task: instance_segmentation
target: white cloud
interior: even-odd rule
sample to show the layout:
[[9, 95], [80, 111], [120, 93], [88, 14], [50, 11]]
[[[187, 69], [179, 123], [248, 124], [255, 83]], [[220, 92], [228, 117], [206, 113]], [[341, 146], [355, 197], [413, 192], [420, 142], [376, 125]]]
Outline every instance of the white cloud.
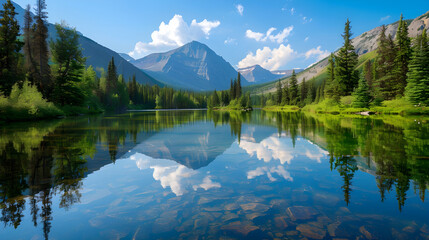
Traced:
[[291, 15], [294, 15], [296, 11], [294, 8], [291, 8], [290, 11]]
[[206, 19], [200, 22], [194, 19], [189, 25], [184, 21], [182, 15], [176, 15], [166, 24], [165, 22], [161, 22], [159, 29], [152, 32], [151, 37], [152, 41], [147, 43], [141, 42], [136, 43], [134, 50], [128, 54], [134, 58], [144, 57], [142, 56], [155, 52], [165, 51], [173, 48], [181, 46], [193, 40], [198, 40], [204, 38], [208, 38], [212, 29], [218, 27], [221, 23], [218, 21], [209, 21]]
[[312, 22], [312, 18], [309, 18], [305, 16], [302, 18], [304, 24], [307, 23]]
[[305, 58], [308, 59], [312, 57], [315, 57], [317, 62], [318, 61], [319, 61], [330, 55], [330, 52], [326, 50], [322, 51], [321, 48], [321, 46], [316, 47], [318, 48], [313, 48], [309, 50], [305, 53]]
[[236, 8], [238, 12], [242, 17], [243, 15], [244, 9], [243, 5], [239, 4], [235, 6], [237, 7]]
[[391, 16], [389, 15], [386, 16], [381, 18], [380, 21], [381, 22], [385, 21], [389, 19], [390, 19]]
[[236, 39], [232, 38], [227, 38], [224, 42], [225, 45], [233, 44], [237, 45]]
[[294, 51], [289, 44], [286, 46], [282, 44], [277, 48], [270, 49], [269, 47], [265, 47], [261, 49], [256, 50], [256, 53], [250, 53], [243, 59], [238, 63], [238, 68], [244, 68], [250, 66], [256, 65], [257, 64], [269, 70], [278, 70], [282, 66], [286, 64], [292, 60], [297, 56], [297, 52]]
[[306, 43], [309, 39], [309, 38], [308, 35], [304, 40]]
[[252, 30], [248, 29], [246, 32], [246, 37], [250, 39], [253, 39], [259, 42], [259, 41], [264, 42], [268, 40], [272, 42], [283, 43], [288, 36], [289, 36], [293, 29], [293, 25], [283, 29], [283, 31], [275, 35], [272, 35], [273, 32], [277, 30], [277, 29], [272, 27], [268, 29], [266, 33], [265, 34], [257, 32], [253, 32]]

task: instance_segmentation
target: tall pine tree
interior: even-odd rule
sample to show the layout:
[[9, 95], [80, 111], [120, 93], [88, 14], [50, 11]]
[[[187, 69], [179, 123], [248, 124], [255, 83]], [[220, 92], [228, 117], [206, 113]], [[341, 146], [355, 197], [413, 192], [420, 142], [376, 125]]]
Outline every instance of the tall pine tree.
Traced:
[[370, 100], [371, 98], [368, 85], [366, 79], [362, 76], [359, 81], [358, 87], [357, 88], [354, 92], [353, 94], [355, 98], [352, 104], [353, 107], [358, 108], [368, 108], [369, 106]]
[[276, 100], [277, 105], [281, 105], [282, 101], [282, 84], [280, 79], [279, 78], [277, 85], [276, 98], [277, 102]]
[[420, 36], [418, 36], [415, 41], [413, 53], [409, 66], [408, 78], [407, 79], [408, 83], [406, 87], [406, 95], [407, 99], [414, 104], [420, 104], [429, 105], [429, 46], [427, 34], [425, 28]]
[[20, 28], [18, 22], [15, 17], [16, 13], [13, 5], [10, 0], [6, 0], [8, 1], [3, 5], [3, 10], [0, 10], [0, 91], [4, 93], [7, 97], [9, 95], [13, 85], [18, 81], [20, 77], [18, 64], [21, 56], [20, 51], [23, 44], [18, 39]]
[[326, 81], [326, 85], [324, 91], [325, 91], [325, 95], [329, 98], [332, 98], [333, 96], [334, 89], [333, 89], [335, 78], [335, 58], [334, 54], [331, 53], [330, 58], [329, 56], [328, 63], [327, 72], [328, 76]]
[[44, 97], [49, 98], [51, 94], [52, 87], [51, 82], [50, 70], [49, 61], [49, 52], [47, 40], [48, 36], [47, 19], [46, 5], [45, 0], [37, 0], [35, 11], [36, 13], [35, 19], [35, 23], [33, 27], [33, 31], [34, 31], [32, 48], [34, 60], [37, 65], [36, 67], [37, 69], [35, 76], [35, 82], [39, 89], [42, 93]]
[[344, 33], [342, 36], [344, 40], [343, 47], [339, 51], [335, 59], [335, 80], [339, 83], [340, 89], [340, 95], [343, 96], [350, 95], [359, 82], [358, 73], [355, 69], [358, 61], [358, 56], [355, 52], [354, 46], [352, 44], [351, 39], [352, 33], [349, 19], [348, 18], [345, 24]]
[[297, 104], [298, 92], [298, 86], [297, 79], [296, 75], [295, 70], [293, 70], [292, 75], [290, 79], [289, 96], [290, 102], [289, 104], [293, 105]]
[[396, 35], [396, 42], [397, 50], [395, 59], [395, 63], [394, 74], [395, 84], [394, 89], [395, 95], [403, 95], [404, 93], [407, 82], [408, 65], [410, 60], [412, 51], [411, 48], [411, 43], [410, 39], [408, 35], [408, 28], [407, 23], [403, 19], [402, 13], [400, 19], [398, 26], [398, 29]]

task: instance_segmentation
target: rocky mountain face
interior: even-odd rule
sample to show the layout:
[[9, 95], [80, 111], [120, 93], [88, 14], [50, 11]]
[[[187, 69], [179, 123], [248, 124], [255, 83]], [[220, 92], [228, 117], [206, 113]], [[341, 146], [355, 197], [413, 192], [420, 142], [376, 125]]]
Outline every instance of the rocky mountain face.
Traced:
[[[109, 62], [113, 57], [116, 65], [118, 74], [122, 74], [126, 81], [135, 74], [137, 82], [153, 85], [153, 84], [164, 85], [147, 74], [143, 71], [137, 68], [122, 57], [114, 51], [108, 48], [101, 45], [79, 33], [79, 42], [83, 50], [83, 56], [87, 58], [86, 65], [87, 67], [91, 65], [96, 69], [104, 68], [106, 71]], [[22, 7], [15, 3], [13, 3], [16, 9], [17, 15], [16, 17], [22, 30], [24, 24], [24, 15], [25, 11]], [[48, 23], [49, 36], [48, 40], [53, 39], [57, 37], [55, 26], [54, 24]], [[6, 4], [6, 0], [0, 0], [0, 5]]]
[[[179, 88], [197, 90], [222, 90], [229, 89], [230, 85], [230, 80], [237, 78], [238, 73], [230, 64], [212, 50], [207, 45], [194, 41], [178, 48], [164, 53], [157, 53], [151, 54], [145, 57], [131, 62], [137, 67], [147, 72], [153, 77], [171, 86]], [[246, 80], [242, 79], [243, 86], [247, 84]]]
[[253, 83], [263, 83], [273, 81], [280, 78], [284, 76], [285, 75], [278, 75], [274, 74], [268, 70], [263, 68], [259, 65], [255, 65], [250, 67], [238, 69], [238, 72], [244, 77], [245, 77], [248, 82]]
[[135, 59], [129, 55], [125, 53], [119, 53], [119, 55], [123, 58], [128, 61], [134, 61]]

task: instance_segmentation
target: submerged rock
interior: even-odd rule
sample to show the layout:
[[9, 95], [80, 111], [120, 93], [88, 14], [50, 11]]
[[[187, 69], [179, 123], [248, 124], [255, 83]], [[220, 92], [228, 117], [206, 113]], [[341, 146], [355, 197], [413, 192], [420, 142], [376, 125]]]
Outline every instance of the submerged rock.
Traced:
[[276, 227], [276, 228], [281, 229], [282, 229], [282, 230], [287, 228], [288, 226], [287, 222], [286, 221], [285, 217], [277, 217], [275, 218], [274, 219], [274, 223]]
[[266, 212], [269, 208], [269, 206], [264, 204], [258, 203], [249, 203], [245, 204], [240, 204], [240, 207], [245, 211], [263, 212]]
[[306, 220], [314, 218], [318, 213], [316, 210], [311, 207], [299, 206], [288, 207], [288, 213], [293, 221], [300, 220]]
[[237, 222], [233, 222], [227, 225], [222, 226], [221, 229], [227, 231], [246, 237], [247, 235], [253, 231], [258, 230], [259, 230], [259, 227], [250, 224], [246, 224], [239, 221], [235, 221]]
[[307, 224], [299, 224], [296, 229], [304, 236], [309, 238], [318, 239], [322, 239], [324, 238], [326, 234], [326, 230], [320, 228], [313, 225]]

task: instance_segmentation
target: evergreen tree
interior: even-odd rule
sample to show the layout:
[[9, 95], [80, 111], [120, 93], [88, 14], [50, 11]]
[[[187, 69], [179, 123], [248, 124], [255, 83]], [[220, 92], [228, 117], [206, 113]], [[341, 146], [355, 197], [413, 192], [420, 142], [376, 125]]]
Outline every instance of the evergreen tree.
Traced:
[[283, 92], [284, 91], [282, 95], [282, 105], [289, 105], [290, 101], [289, 96], [290, 96], [289, 89], [289, 85], [287, 80], [283, 88]]
[[406, 87], [406, 95], [407, 99], [414, 104], [422, 104], [429, 105], [429, 46], [427, 34], [425, 28], [420, 36], [418, 36], [415, 41], [413, 53], [409, 66], [408, 78], [407, 79], [408, 83]]
[[236, 89], [236, 96], [234, 97], [239, 98], [240, 98], [242, 94], [241, 79], [241, 75], [238, 71], [237, 83], [236, 81], [237, 84]]
[[290, 104], [293, 105], [297, 104], [298, 92], [298, 87], [297, 78], [295, 72], [295, 70], [293, 70], [292, 75], [290, 79], [289, 96], [290, 94]]
[[314, 86], [315, 80], [313, 79], [310, 83], [309, 81], [309, 86], [306, 97], [304, 103], [307, 104], [311, 104], [313, 101], [314, 97], [313, 92], [314, 94]]
[[403, 19], [402, 13], [400, 19], [398, 26], [398, 29], [396, 35], [396, 42], [397, 50], [395, 60], [394, 76], [395, 82], [394, 90], [396, 95], [403, 95], [407, 82], [408, 65], [410, 60], [411, 54], [411, 43], [410, 39], [408, 35], [408, 28], [407, 23]]
[[316, 94], [315, 101], [313, 102], [318, 103], [320, 100], [320, 96], [321, 86], [319, 86], [316, 91]]
[[300, 99], [301, 103], [304, 103], [307, 97], [307, 90], [308, 92], [307, 87], [306, 80], [307, 79], [303, 78], [303, 82], [302, 80], [300, 91], [301, 89], [300, 94]]
[[109, 95], [116, 93], [117, 87], [118, 77], [116, 67], [113, 56], [110, 62], [109, 62], [107, 75], [106, 82], [106, 94]]
[[235, 80], [234, 83], [232, 79], [231, 78], [230, 91], [230, 99], [232, 100], [236, 98], [235, 93], [236, 93], [235, 88]]
[[28, 79], [34, 84], [34, 76], [37, 70], [36, 65], [33, 54], [33, 48], [32, 44], [34, 43], [34, 34], [32, 26], [33, 22], [33, 18], [32, 18], [30, 9], [31, 9], [30, 5], [27, 5], [27, 6], [24, 17], [24, 27], [23, 31], [24, 35], [24, 46], [23, 50], [25, 59], [25, 71], [26, 69]]
[[334, 97], [333, 96], [333, 87], [335, 79], [335, 57], [333, 53], [331, 53], [330, 58], [329, 56], [328, 63], [327, 72], [328, 76], [326, 81], [325, 94], [328, 98]]
[[23, 45], [18, 39], [20, 28], [18, 22], [15, 17], [16, 13], [13, 5], [10, 0], [6, 0], [8, 1], [3, 5], [3, 10], [0, 10], [0, 92], [2, 92], [7, 96], [9, 95], [13, 85], [18, 81], [20, 76], [18, 67], [21, 54], [19, 53]]
[[352, 45], [351, 38], [352, 35], [351, 30], [350, 21], [347, 19], [345, 26], [344, 33], [342, 36], [344, 40], [344, 45], [339, 51], [335, 59], [335, 79], [339, 85], [339, 90], [340, 96], [345, 96], [351, 94], [358, 83], [358, 73], [355, 69], [358, 61], [358, 56], [355, 52], [354, 46]]
[[277, 105], [281, 105], [282, 101], [282, 86], [281, 81], [279, 78], [277, 85], [277, 93], [276, 91], [277, 102], [276, 100]]
[[78, 42], [79, 36], [75, 29], [70, 29], [66, 26], [57, 24], [56, 28], [58, 39], [50, 42], [50, 46], [52, 55], [54, 83], [54, 91], [53, 98], [54, 102], [63, 105], [82, 105], [84, 98], [84, 96], [77, 84], [81, 81], [84, 70], [85, 59], [82, 54], [82, 50]]
[[214, 107], [218, 107], [220, 106], [220, 102], [219, 97], [216, 90], [214, 90], [212, 97], [212, 106]]
[[34, 31], [32, 48], [34, 60], [37, 65], [36, 67], [37, 69], [36, 73], [34, 77], [34, 81], [44, 96], [49, 99], [51, 91], [51, 81], [49, 61], [49, 51], [47, 41], [48, 36], [47, 19], [46, 5], [45, 0], [37, 0], [36, 6], [35, 10], [36, 14], [34, 18], [35, 19], [35, 23], [33, 27], [33, 33]]
[[381, 33], [379, 37], [378, 44], [379, 45], [377, 51], [378, 57], [374, 64], [374, 69], [373, 78], [375, 81], [375, 86], [374, 93], [378, 98], [387, 100], [395, 97], [395, 90], [394, 92], [395, 84], [394, 76], [393, 72], [395, 64], [396, 49], [391, 35], [390, 34], [387, 38], [385, 33], [386, 29], [383, 24]]
[[352, 106], [356, 108], [368, 108], [369, 106], [370, 99], [371, 99], [368, 85], [366, 80], [363, 75], [363, 78], [362, 76], [359, 81], [358, 88], [354, 91], [353, 95], [355, 96], [354, 102], [353, 100]]

